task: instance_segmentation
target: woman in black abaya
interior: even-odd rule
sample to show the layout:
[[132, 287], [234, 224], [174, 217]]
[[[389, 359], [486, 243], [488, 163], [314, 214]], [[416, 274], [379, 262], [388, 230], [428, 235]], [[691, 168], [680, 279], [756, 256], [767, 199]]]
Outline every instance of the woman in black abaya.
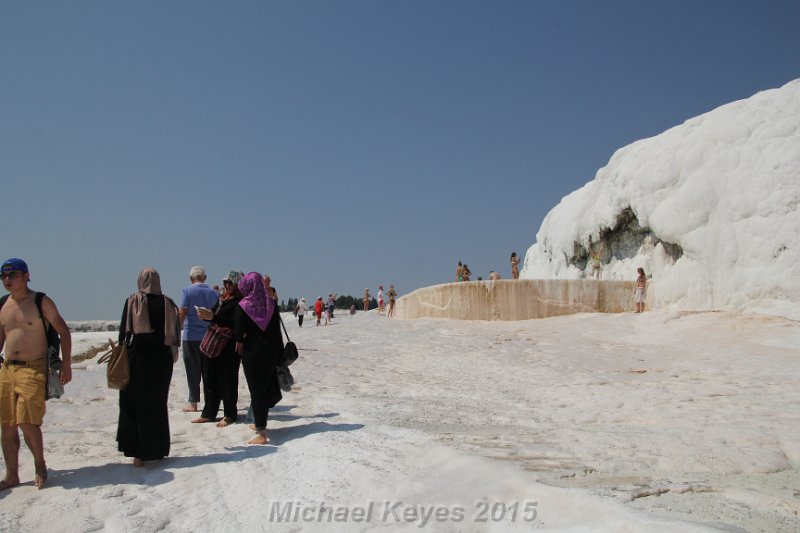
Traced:
[[134, 457], [133, 466], [143, 466], [144, 461], [162, 459], [170, 453], [170, 438], [167, 405], [168, 391], [173, 371], [174, 355], [180, 342], [180, 333], [178, 319], [178, 308], [170, 298], [162, 294], [159, 273], [153, 268], [143, 268], [139, 275], [137, 286], [138, 292], [131, 294], [125, 302], [119, 332], [119, 343], [127, 342], [129, 347], [130, 381], [125, 390], [120, 391], [119, 402], [120, 409], [117, 435], [118, 449], [127, 457]]

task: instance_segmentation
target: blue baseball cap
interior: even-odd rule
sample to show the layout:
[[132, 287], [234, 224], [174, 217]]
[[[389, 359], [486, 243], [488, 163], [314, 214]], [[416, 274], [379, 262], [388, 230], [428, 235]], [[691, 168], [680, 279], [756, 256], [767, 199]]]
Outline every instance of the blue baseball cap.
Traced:
[[24, 273], [28, 273], [28, 267], [24, 260], [17, 258], [10, 258], [4, 262], [0, 268], [0, 272], [5, 273], [14, 271], [18, 271]]

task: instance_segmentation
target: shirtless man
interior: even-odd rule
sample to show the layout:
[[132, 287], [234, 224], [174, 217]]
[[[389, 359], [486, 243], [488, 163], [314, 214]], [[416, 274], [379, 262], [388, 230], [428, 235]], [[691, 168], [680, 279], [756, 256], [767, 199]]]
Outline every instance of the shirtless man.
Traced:
[[[0, 483], [0, 491], [19, 484], [19, 458], [20, 442], [18, 428], [22, 431], [26, 443], [34, 458], [35, 474], [34, 485], [40, 489], [47, 480], [47, 470], [44, 455], [41, 427], [45, 411], [47, 364], [47, 342], [44, 328], [35, 301], [35, 292], [27, 287], [30, 278], [27, 265], [23, 260], [12, 258], [3, 263], [0, 270], [3, 286], [11, 294], [0, 311], [0, 350], [5, 345], [5, 360], [0, 368], [0, 420], [2, 447], [7, 475]], [[42, 312], [46, 321], [53, 326], [59, 335], [63, 361], [60, 376], [61, 384], [71, 382], [71, 337], [68, 327], [51, 299], [45, 296], [42, 302]]]

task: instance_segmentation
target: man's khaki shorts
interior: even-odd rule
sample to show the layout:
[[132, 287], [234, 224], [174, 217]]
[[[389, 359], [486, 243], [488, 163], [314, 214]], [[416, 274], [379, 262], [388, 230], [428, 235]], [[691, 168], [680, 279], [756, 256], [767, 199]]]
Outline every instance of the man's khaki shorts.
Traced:
[[28, 423], [40, 426], [42, 425], [46, 409], [46, 394], [47, 364], [45, 358], [30, 362], [25, 365], [16, 365], [7, 360], [0, 369], [0, 425], [17, 425], [23, 423]]

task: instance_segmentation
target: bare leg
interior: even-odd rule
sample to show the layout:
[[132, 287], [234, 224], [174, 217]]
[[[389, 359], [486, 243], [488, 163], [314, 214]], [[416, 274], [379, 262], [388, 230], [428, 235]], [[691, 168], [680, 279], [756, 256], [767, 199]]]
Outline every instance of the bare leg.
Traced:
[[24, 439], [34, 458], [35, 472], [35, 476], [34, 483], [37, 488], [41, 488], [45, 483], [47, 479], [47, 469], [44, 458], [43, 438], [40, 426], [28, 423], [22, 423], [18, 425], [23, 434]]
[[17, 426], [13, 425], [3, 425], [1, 438], [2, 442], [2, 448], [5, 461], [6, 471], [6, 476], [0, 483], [0, 491], [19, 484], [18, 465], [18, 455], [20, 447], [20, 443]]
[[144, 462], [142, 459], [138, 458], [134, 458], [133, 461], [133, 466], [139, 468], [143, 467], [144, 466]]

